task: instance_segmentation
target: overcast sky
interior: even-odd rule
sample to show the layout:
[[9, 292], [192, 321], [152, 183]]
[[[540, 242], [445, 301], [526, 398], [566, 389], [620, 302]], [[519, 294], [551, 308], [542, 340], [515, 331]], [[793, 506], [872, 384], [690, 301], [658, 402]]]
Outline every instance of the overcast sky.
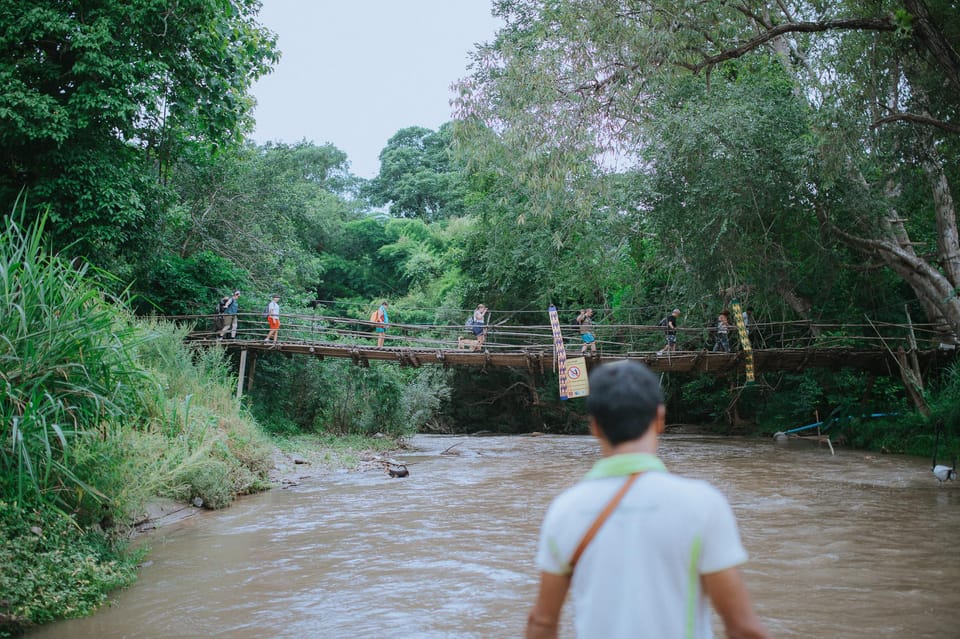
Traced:
[[369, 179], [379, 172], [378, 156], [389, 138], [402, 128], [419, 125], [434, 130], [451, 118], [451, 84], [467, 74], [468, 55], [476, 43], [491, 41], [500, 22], [490, 15], [491, 0], [264, 0], [259, 22], [276, 34], [282, 56], [273, 73], [259, 80], [252, 89], [258, 103], [254, 113], [257, 124], [253, 137], [257, 143], [272, 141], [294, 143], [304, 139], [319, 144], [330, 143], [347, 153], [353, 174]]

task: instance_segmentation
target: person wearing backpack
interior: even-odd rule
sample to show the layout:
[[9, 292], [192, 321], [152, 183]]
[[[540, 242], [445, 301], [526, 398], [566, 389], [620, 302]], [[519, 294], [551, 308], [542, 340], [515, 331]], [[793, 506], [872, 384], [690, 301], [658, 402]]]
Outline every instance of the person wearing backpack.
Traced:
[[222, 340], [229, 330], [232, 339], [236, 338], [238, 319], [238, 301], [241, 294], [240, 290], [235, 290], [233, 294], [230, 298], [224, 310], [224, 324], [219, 332], [218, 339]]
[[473, 318], [472, 331], [477, 341], [476, 349], [479, 350], [482, 348], [486, 335], [485, 320], [488, 309], [483, 303], [479, 303], [473, 313]]
[[224, 325], [225, 320], [224, 313], [230, 301], [230, 296], [224, 296], [217, 302], [214, 320], [214, 332], [219, 334]]
[[677, 339], [677, 319], [681, 313], [679, 309], [674, 309], [671, 314], [661, 320], [658, 325], [666, 329], [666, 343], [664, 348], [657, 352], [657, 356], [661, 356], [665, 352], [672, 352], [676, 351]]
[[370, 321], [376, 324], [375, 332], [376, 332], [378, 336], [377, 347], [383, 347], [387, 328], [386, 328], [389, 322], [387, 311], [388, 302], [384, 300], [371, 316]]

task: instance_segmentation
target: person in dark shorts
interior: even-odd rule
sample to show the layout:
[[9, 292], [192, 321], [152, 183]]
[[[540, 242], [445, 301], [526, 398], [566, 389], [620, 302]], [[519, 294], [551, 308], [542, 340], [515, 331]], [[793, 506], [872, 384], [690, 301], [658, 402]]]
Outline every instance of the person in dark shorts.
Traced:
[[672, 352], [676, 351], [677, 341], [677, 319], [681, 313], [679, 309], [674, 309], [671, 314], [664, 318], [658, 325], [666, 327], [666, 343], [663, 349], [657, 352], [658, 357], [666, 352]]
[[725, 308], [718, 317], [716, 328], [716, 340], [713, 349], [714, 352], [730, 352], [729, 336], [730, 324], [728, 311]]
[[485, 322], [488, 309], [482, 302], [476, 308], [473, 314], [473, 320], [472, 331], [477, 341], [477, 349], [482, 348], [486, 334], [486, 329]]

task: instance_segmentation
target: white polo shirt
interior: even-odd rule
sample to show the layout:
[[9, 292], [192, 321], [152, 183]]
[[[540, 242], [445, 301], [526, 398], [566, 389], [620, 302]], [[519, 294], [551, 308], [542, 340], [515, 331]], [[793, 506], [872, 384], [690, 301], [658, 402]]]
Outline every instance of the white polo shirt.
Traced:
[[632, 472], [643, 472], [585, 550], [576, 567], [570, 590], [577, 638], [611, 639], [647, 637], [659, 639], [709, 639], [712, 635], [709, 603], [701, 587], [700, 576], [740, 565], [747, 559], [729, 503], [719, 491], [706, 482], [671, 475], [656, 456], [642, 453], [618, 455], [599, 460], [583, 480], [557, 497], [549, 507], [541, 531], [536, 563], [542, 571], [562, 575], [570, 573], [569, 559], [596, 517]]

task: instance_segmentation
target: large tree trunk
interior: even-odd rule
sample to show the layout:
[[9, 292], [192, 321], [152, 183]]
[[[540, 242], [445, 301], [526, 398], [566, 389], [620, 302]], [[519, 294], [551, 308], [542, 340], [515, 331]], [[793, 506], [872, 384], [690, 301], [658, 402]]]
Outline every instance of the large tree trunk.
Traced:
[[945, 276], [955, 289], [960, 288], [960, 238], [958, 238], [957, 213], [948, 180], [944, 170], [942, 161], [929, 135], [924, 135], [925, 153], [922, 164], [924, 171], [930, 183], [936, 213], [937, 227], [937, 250], [941, 268]]
[[953, 85], [954, 89], [960, 91], [960, 55], [940, 28], [935, 22], [923, 0], [903, 0], [904, 7], [913, 18], [913, 35], [916, 41], [931, 54], [938, 64], [945, 78]]
[[948, 280], [942, 272], [915, 254], [911, 248], [906, 248], [894, 241], [865, 238], [847, 232], [834, 225], [824, 211], [817, 206], [820, 221], [846, 243], [862, 252], [879, 259], [901, 277], [913, 290], [926, 311], [929, 319], [942, 340], [948, 343], [956, 343], [960, 332], [960, 303], [955, 286]]

